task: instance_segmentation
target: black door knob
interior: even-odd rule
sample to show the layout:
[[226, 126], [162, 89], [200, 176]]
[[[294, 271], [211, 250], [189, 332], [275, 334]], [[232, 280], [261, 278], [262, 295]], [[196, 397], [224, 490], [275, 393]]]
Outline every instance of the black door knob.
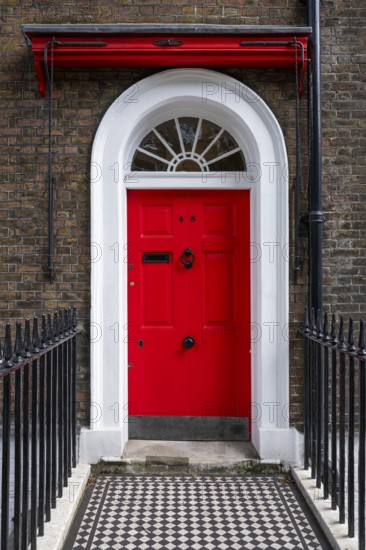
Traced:
[[193, 347], [195, 343], [194, 337], [188, 336], [183, 339], [183, 346], [187, 349], [189, 349]]

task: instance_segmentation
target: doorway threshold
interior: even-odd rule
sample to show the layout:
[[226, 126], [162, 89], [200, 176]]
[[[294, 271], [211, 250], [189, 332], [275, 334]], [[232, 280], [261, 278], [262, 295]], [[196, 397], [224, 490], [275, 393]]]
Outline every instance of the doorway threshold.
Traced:
[[224, 441], [175, 441], [153, 440], [129, 440], [125, 447], [122, 458], [134, 461], [143, 461], [147, 463], [161, 459], [162, 464], [166, 459], [166, 463], [184, 461], [192, 465], [225, 466], [231, 466], [240, 462], [259, 459], [254, 447], [250, 442]]
[[221, 474], [230, 475], [241, 475], [251, 473], [256, 474], [275, 474], [289, 471], [280, 460], [261, 460], [251, 442], [223, 441], [180, 441], [148, 440], [129, 440], [125, 446], [122, 457], [112, 457], [102, 456], [100, 461], [91, 467], [94, 474], [103, 474], [118, 475], [131, 474], [152, 475], [156, 474], [171, 475]]
[[250, 473], [255, 474], [278, 474], [288, 470], [280, 460], [261, 460], [251, 442], [223, 441], [175, 441], [153, 440], [130, 440], [126, 443], [122, 457], [112, 457], [102, 456], [100, 462], [92, 466], [93, 473], [98, 474], [122, 475], [127, 474], [156, 475], [187, 475], [208, 474], [242, 475]]

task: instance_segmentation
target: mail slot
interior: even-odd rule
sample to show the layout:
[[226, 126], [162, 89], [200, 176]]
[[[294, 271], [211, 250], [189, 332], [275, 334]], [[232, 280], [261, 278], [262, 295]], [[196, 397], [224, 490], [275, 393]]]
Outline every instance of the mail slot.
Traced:
[[154, 252], [143, 253], [143, 263], [169, 263], [170, 261], [170, 253]]

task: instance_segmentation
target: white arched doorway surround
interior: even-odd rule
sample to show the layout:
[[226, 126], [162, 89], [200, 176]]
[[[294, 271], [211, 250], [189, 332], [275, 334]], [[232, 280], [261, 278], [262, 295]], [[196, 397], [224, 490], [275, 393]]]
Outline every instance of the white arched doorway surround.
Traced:
[[[287, 154], [281, 129], [274, 115], [262, 99], [239, 81], [220, 73], [203, 69], [173, 69], [145, 78], [121, 94], [110, 107], [102, 119], [93, 143], [91, 177], [91, 234], [92, 248], [91, 299], [91, 425], [89, 430], [83, 430], [81, 437], [81, 460], [94, 463], [104, 456], [120, 456], [128, 439], [127, 346], [127, 267], [126, 258], [127, 236], [127, 188], [192, 188], [251, 189], [251, 282], [252, 356], [252, 442], [262, 459], [282, 460], [287, 463], [296, 463], [298, 456], [297, 432], [289, 427], [288, 410], [289, 399], [288, 308], [288, 205]], [[204, 174], [178, 173], [131, 173], [131, 160], [136, 147], [151, 128], [175, 116], [201, 116], [225, 127], [243, 149], [247, 164], [247, 173]]]

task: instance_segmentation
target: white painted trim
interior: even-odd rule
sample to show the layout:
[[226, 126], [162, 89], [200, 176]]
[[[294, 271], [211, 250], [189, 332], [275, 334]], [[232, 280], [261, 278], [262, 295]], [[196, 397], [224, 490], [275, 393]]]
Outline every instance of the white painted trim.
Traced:
[[172, 189], [172, 181], [174, 178], [174, 188], [187, 189], [251, 189], [255, 175], [247, 172], [222, 173], [218, 174], [214, 172], [193, 173], [177, 172], [150, 172], [132, 173], [130, 172], [125, 175], [125, 184], [128, 189]]
[[65, 543], [86, 489], [91, 469], [89, 464], [79, 463], [75, 469], [73, 467], [71, 478], [68, 478], [68, 486], [63, 489], [63, 496], [57, 499], [57, 503], [56, 508], [52, 510], [51, 521], [44, 523], [44, 535], [37, 537], [37, 550], [61, 550], [65, 547]]
[[[102, 119], [95, 138], [92, 151], [91, 218], [94, 261], [92, 265], [92, 304], [93, 342], [91, 346], [91, 364], [92, 436], [81, 435], [93, 441], [93, 455], [116, 455], [115, 450], [106, 450], [105, 445], [115, 432], [114, 446], [120, 446], [121, 453], [128, 436], [125, 419], [127, 404], [127, 345], [125, 341], [127, 321], [127, 268], [125, 260], [125, 249], [127, 238], [126, 211], [126, 188], [243, 188], [251, 190], [251, 237], [253, 252], [251, 267], [252, 295], [251, 302], [253, 331], [252, 358], [252, 397], [255, 420], [252, 425], [252, 441], [262, 459], [292, 460], [291, 443], [294, 439], [288, 423], [289, 380], [288, 342], [286, 336], [288, 321], [288, 264], [286, 256], [288, 243], [288, 203], [287, 154], [281, 129], [274, 115], [261, 98], [239, 81], [220, 73], [203, 69], [173, 69], [148, 77], [128, 89], [115, 100]], [[197, 115], [204, 117], [228, 129], [244, 152], [248, 170], [238, 182], [235, 174], [214, 174], [202, 181], [204, 175], [160, 173], [131, 175], [130, 164], [135, 148], [149, 129], [170, 118]], [[285, 435], [289, 444], [282, 448], [279, 443]], [[96, 326], [100, 332], [96, 338]], [[100, 255], [95, 258], [96, 249]]]
[[[298, 468], [292, 468], [292, 475], [306, 503], [311, 510], [318, 522], [332, 549], [335, 550], [359, 550], [357, 527], [357, 520], [355, 526], [356, 528], [355, 537], [351, 538], [348, 535], [348, 523], [343, 524], [339, 523], [339, 509], [332, 510], [330, 497], [326, 500], [324, 499], [323, 484], [319, 489], [316, 485], [316, 480], [311, 478], [311, 471]], [[357, 503], [354, 508], [357, 510]]]

